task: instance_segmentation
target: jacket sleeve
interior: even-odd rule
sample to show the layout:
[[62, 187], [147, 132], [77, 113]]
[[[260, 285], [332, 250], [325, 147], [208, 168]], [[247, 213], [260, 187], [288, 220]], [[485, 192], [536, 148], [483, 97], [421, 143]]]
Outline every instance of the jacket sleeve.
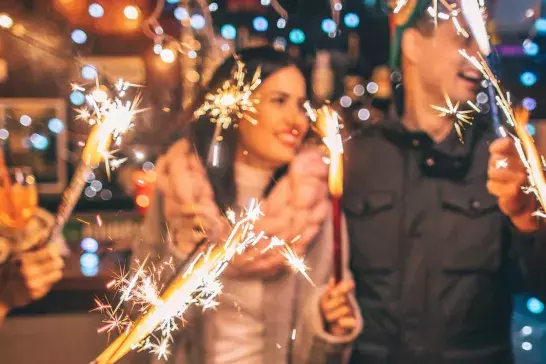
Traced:
[[546, 302], [546, 226], [542, 226], [540, 230], [532, 233], [525, 233], [519, 232], [509, 220], [506, 225], [505, 232], [510, 235], [510, 246], [508, 252], [508, 257], [512, 262], [514, 267], [512, 276], [516, 292], [525, 292], [532, 293]]
[[[329, 274], [325, 281], [323, 281], [305, 301], [305, 308], [297, 326], [301, 332], [295, 352], [297, 358], [294, 362], [305, 364], [343, 364], [349, 362], [353, 342], [362, 331], [364, 324], [357, 301], [353, 294], [349, 297], [357, 322], [355, 329], [349, 334], [341, 336], [332, 335], [326, 330], [320, 307], [320, 300], [327, 287], [327, 282], [332, 274], [332, 269], [328, 269]], [[344, 273], [344, 277], [352, 277], [349, 267], [349, 245], [345, 220], [343, 220], [343, 234], [342, 241]], [[332, 233], [330, 219], [327, 223], [321, 235], [322, 240], [320, 244], [331, 244], [331, 239]]]

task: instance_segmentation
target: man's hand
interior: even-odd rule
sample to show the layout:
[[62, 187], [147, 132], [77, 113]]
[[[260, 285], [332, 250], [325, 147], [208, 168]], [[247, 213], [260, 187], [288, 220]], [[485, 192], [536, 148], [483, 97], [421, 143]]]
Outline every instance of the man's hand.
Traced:
[[537, 202], [533, 195], [524, 193], [523, 188], [527, 182], [527, 173], [511, 138], [502, 138], [494, 141], [490, 146], [490, 156], [488, 170], [488, 178], [487, 187], [490, 193], [498, 198], [498, 204], [501, 211], [510, 218], [515, 227], [522, 232], [531, 232], [539, 229], [539, 220], [531, 214], [537, 209]]
[[321, 312], [325, 322], [328, 331], [332, 334], [338, 336], [346, 335], [356, 328], [357, 320], [354, 314], [352, 306], [349, 299], [349, 295], [354, 291], [354, 282], [351, 280], [345, 280], [336, 285], [334, 279], [331, 279], [329, 283], [328, 289], [321, 298], [320, 303]]
[[7, 261], [2, 269], [2, 282], [0, 282], [0, 300], [5, 307], [21, 307], [26, 305], [33, 300], [37, 300], [43, 297], [51, 290], [52, 286], [62, 278], [62, 271], [64, 263], [58, 252], [58, 248], [51, 245], [36, 251], [26, 252], [21, 254], [17, 261], [13, 260]]

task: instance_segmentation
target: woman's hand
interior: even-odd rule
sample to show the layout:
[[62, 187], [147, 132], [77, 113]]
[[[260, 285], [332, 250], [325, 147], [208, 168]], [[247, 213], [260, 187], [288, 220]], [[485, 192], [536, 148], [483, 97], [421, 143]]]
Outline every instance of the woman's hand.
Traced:
[[[328, 169], [322, 159], [323, 153], [317, 149], [308, 149], [299, 153], [292, 163], [286, 176], [280, 180], [262, 204], [262, 210], [265, 214], [255, 224], [255, 231], [259, 232], [263, 231], [265, 235], [271, 238], [276, 237], [285, 241], [298, 256], [304, 256], [307, 251], [309, 244], [318, 234], [328, 214], [329, 205], [327, 183]], [[283, 247], [275, 247], [271, 249], [265, 249], [269, 244], [269, 240], [262, 240], [256, 247], [250, 248], [241, 255], [235, 257], [226, 274], [229, 276], [258, 277], [266, 278], [273, 277], [282, 272], [288, 267], [286, 260], [282, 253]]]
[[341, 282], [336, 285], [334, 279], [331, 279], [327, 290], [321, 298], [320, 303], [321, 312], [325, 322], [325, 326], [330, 333], [337, 336], [341, 336], [349, 334], [357, 327], [357, 319], [355, 315], [349, 298], [354, 289], [354, 282], [348, 279]]

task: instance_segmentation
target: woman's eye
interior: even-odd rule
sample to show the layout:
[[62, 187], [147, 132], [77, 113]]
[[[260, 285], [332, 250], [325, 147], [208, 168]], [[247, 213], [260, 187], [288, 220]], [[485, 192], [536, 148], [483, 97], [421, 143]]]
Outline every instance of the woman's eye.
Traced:
[[279, 104], [284, 104], [286, 100], [284, 99], [286, 98], [275, 98], [271, 100], [273, 101], [271, 102]]

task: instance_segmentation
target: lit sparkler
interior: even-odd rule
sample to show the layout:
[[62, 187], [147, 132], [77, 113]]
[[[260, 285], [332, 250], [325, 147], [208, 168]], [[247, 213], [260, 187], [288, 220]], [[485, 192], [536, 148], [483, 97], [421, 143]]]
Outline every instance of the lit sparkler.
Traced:
[[[109, 149], [112, 143], [119, 146], [123, 136], [133, 125], [135, 115], [144, 110], [137, 110], [141, 100], [140, 92], [133, 100], [125, 100], [124, 97], [128, 88], [140, 86], [120, 80], [114, 85], [118, 95], [112, 98], [102, 89], [97, 80], [94, 88], [85, 97], [91, 109], [84, 107], [76, 110], [77, 114], [76, 119], [87, 122], [93, 127], [85, 144], [82, 154], [70, 183], [63, 193], [62, 200], [56, 216], [55, 223], [48, 236], [43, 242], [44, 245], [54, 236], [61, 233], [62, 229], [68, 220], [86, 184], [86, 177], [103, 159], [107, 169], [108, 177], [110, 170], [109, 163], [113, 153]], [[71, 84], [73, 90], [86, 91], [81, 85]]]
[[205, 97], [205, 102], [195, 113], [195, 117], [206, 115], [210, 116], [212, 122], [216, 123], [216, 130], [213, 141], [219, 136], [222, 129], [226, 129], [231, 125], [237, 123], [240, 119], [245, 119], [253, 124], [258, 123], [252, 116], [256, 111], [255, 106], [260, 100], [252, 97], [254, 91], [261, 83], [261, 71], [259, 67], [250, 82], [245, 82], [245, 63], [236, 58], [236, 69], [232, 79], [226, 81], [217, 89], [215, 93], [208, 93]]
[[454, 106], [451, 100], [447, 93], [444, 94], [446, 103], [446, 107], [442, 106], [431, 105], [431, 107], [439, 112], [439, 116], [444, 117], [453, 117], [455, 120], [455, 128], [460, 140], [463, 141], [463, 134], [462, 132], [466, 125], [471, 125], [473, 118], [471, 114], [476, 110], [459, 110], [460, 104], [458, 101]]
[[[469, 55], [463, 49], [459, 53], [464, 57], [481, 72], [484, 78], [489, 81], [491, 86], [494, 91], [494, 105], [500, 108], [504, 116], [505, 123], [510, 127], [513, 133], [509, 133], [514, 140], [516, 148], [523, 163], [526, 168], [529, 186], [523, 190], [528, 193], [533, 193], [536, 197], [541, 207], [534, 215], [546, 218], [546, 181], [543, 170], [544, 166], [533, 139], [527, 130], [528, 116], [528, 112], [520, 108], [515, 112], [510, 101], [508, 94], [504, 93], [499, 82], [483, 56], [478, 52], [478, 58]], [[506, 132], [503, 127], [499, 127], [498, 133], [502, 136], [507, 136]]]
[[[203, 310], [214, 309], [218, 304], [216, 298], [222, 291], [223, 287], [219, 279], [221, 275], [235, 256], [243, 253], [247, 248], [256, 246], [257, 243], [266, 238], [263, 233], [254, 231], [255, 222], [263, 215], [260, 209], [260, 205], [253, 200], [242, 218], [235, 224], [225, 243], [210, 245], [205, 249], [197, 250], [187, 265], [180, 267], [164, 290], [159, 288], [160, 276], [165, 264], [164, 262], [161, 270], [145, 268], [145, 262], [133, 269], [133, 276], [120, 275], [109, 285], [121, 295], [120, 304], [114, 309], [98, 301], [99, 309], [107, 311], [106, 327], [111, 331], [115, 322], [125, 323], [117, 313], [123, 310], [122, 302], [131, 303], [143, 314], [138, 320], [118, 329], [121, 334], [94, 362], [101, 364], [117, 362], [132, 349], [149, 350], [160, 358], [168, 356], [168, 345], [172, 340], [172, 332], [178, 329], [177, 320], [182, 320], [185, 313], [193, 306], [200, 306]], [[300, 272], [310, 281], [303, 259], [297, 256], [288, 245], [284, 244], [285, 250], [283, 254], [294, 270]], [[272, 238], [277, 246], [281, 246], [280, 239]]]
[[313, 110], [307, 101], [304, 105], [309, 116], [314, 123], [314, 127], [317, 132], [322, 138], [329, 151], [329, 177], [328, 184], [332, 202], [333, 221], [334, 263], [334, 272], [337, 283], [342, 280], [342, 253], [341, 230], [341, 200], [343, 193], [343, 144], [340, 132], [342, 126], [339, 122], [339, 117], [336, 112], [326, 105], [317, 111]]

